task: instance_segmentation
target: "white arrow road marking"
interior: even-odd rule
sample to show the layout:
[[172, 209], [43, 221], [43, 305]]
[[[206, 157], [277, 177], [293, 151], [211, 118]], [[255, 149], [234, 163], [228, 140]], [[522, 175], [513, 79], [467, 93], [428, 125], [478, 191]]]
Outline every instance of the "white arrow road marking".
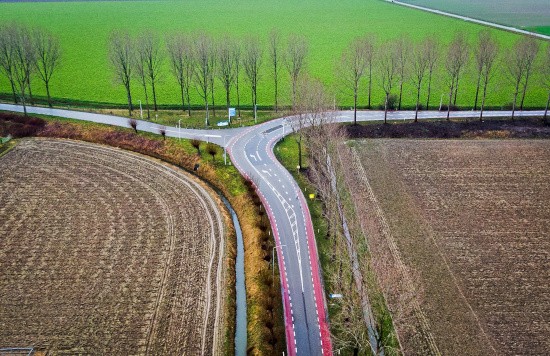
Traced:
[[262, 172], [270, 176], [271, 178], [272, 175], [269, 171], [263, 170], [262, 171]]
[[251, 154], [250, 155], [249, 153], [250, 157], [254, 158], [255, 161], [259, 161], [258, 160], [255, 155]]

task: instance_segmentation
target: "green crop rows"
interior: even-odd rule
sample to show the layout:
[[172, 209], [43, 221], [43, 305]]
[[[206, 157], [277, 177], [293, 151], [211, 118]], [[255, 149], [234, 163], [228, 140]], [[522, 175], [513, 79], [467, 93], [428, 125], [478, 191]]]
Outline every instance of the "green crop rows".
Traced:
[[[387, 40], [406, 34], [415, 42], [429, 35], [438, 36], [446, 45], [457, 30], [465, 32], [473, 43], [482, 26], [406, 8], [377, 0], [301, 0], [256, 1], [250, 0], [187, 0], [183, 1], [145, 1], [4, 3], [0, 4], [0, 25], [14, 21], [50, 30], [60, 38], [63, 51], [63, 66], [52, 81], [52, 95], [57, 98], [122, 104], [126, 101], [123, 87], [116, 84], [107, 57], [108, 34], [114, 29], [127, 29], [135, 35], [146, 28], [155, 31], [161, 36], [176, 32], [192, 33], [204, 30], [218, 38], [227, 32], [241, 39], [248, 35], [258, 35], [266, 43], [258, 92], [260, 106], [268, 106], [273, 104], [273, 81], [266, 40], [271, 29], [278, 28], [284, 38], [291, 33], [303, 34], [308, 38], [310, 45], [307, 68], [309, 73], [329, 85], [342, 106], [351, 106], [351, 98], [346, 96], [335, 80], [334, 67], [343, 49], [354, 37], [369, 33], [376, 34], [381, 46]], [[488, 105], [499, 107], [511, 102], [511, 85], [504, 75], [496, 74], [488, 98]], [[166, 59], [162, 81], [158, 86], [159, 104], [179, 104], [177, 85], [170, 72]], [[475, 74], [471, 69], [461, 80], [457, 104], [467, 108], [473, 104]], [[546, 92], [540, 85], [539, 75], [534, 74], [526, 100], [527, 107], [540, 107], [545, 104]], [[518, 36], [507, 32], [493, 30], [503, 49], [509, 49]], [[443, 72], [435, 80], [432, 104], [439, 104], [440, 95], [446, 91]], [[290, 89], [288, 73], [281, 71], [281, 102], [289, 104]], [[250, 91], [243, 75], [241, 79], [241, 102], [250, 106]], [[404, 89], [404, 104], [411, 106], [414, 100], [413, 87], [407, 83]], [[373, 104], [382, 103], [383, 93], [375, 76]], [[9, 94], [10, 88], [5, 77], [0, 77], [0, 93]], [[135, 82], [133, 89], [135, 101], [143, 99], [142, 89]], [[222, 86], [218, 82], [216, 98], [218, 104], [224, 103]], [[35, 79], [33, 93], [44, 95], [41, 84]], [[200, 97], [192, 90], [192, 104], [201, 105]], [[359, 104], [364, 106], [366, 93], [364, 89]], [[497, 69], [503, 74], [505, 69]]]

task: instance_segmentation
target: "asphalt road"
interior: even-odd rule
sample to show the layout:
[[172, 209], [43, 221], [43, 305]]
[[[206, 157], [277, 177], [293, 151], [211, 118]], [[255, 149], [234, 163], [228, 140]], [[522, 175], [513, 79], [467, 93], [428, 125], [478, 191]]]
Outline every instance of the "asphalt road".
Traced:
[[[313, 228], [310, 215], [304, 195], [299, 188], [296, 182], [273, 155], [273, 147], [278, 140], [290, 133], [292, 117], [273, 120], [253, 127], [210, 130], [196, 130], [167, 127], [167, 135], [172, 137], [197, 138], [210, 141], [226, 147], [233, 163], [241, 173], [253, 180], [266, 209], [271, 222], [275, 239], [281, 279], [288, 355], [332, 355], [332, 349], [327, 321], [326, 302], [320, 275], [320, 269]], [[34, 107], [28, 107], [28, 112], [90, 121], [124, 127], [128, 127], [128, 119], [120, 117], [65, 110]], [[384, 111], [359, 111], [357, 121], [370, 121], [383, 120]], [[410, 120], [415, 117], [413, 110], [388, 113], [388, 120]], [[158, 134], [159, 125], [139, 120], [138, 129]], [[337, 122], [349, 122], [353, 120], [353, 111], [339, 111], [335, 116]], [[419, 113], [419, 118], [446, 118], [446, 112], [430, 111]], [[451, 112], [451, 117], [477, 117], [480, 113], [471, 111]], [[484, 111], [484, 117], [510, 116], [512, 112], [504, 111]], [[517, 111], [516, 116], [542, 116], [544, 111]], [[17, 111], [22, 113], [22, 107], [0, 103], [0, 110]]]

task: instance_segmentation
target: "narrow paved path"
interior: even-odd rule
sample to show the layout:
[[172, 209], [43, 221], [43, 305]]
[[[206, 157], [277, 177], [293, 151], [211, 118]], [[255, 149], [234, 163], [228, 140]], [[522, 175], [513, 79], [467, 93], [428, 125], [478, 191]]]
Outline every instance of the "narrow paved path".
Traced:
[[529, 31], [519, 29], [514, 27], [508, 26], [464, 16], [451, 13], [439, 10], [421, 6], [403, 2], [396, 0], [385, 0], [388, 2], [395, 3], [395, 4], [415, 9], [433, 13], [466, 21], [482, 25], [496, 28], [507, 31], [535, 37], [546, 40], [550, 40], [550, 36]]
[[[282, 289], [287, 346], [288, 355], [333, 355], [328, 325], [325, 295], [323, 291], [319, 261], [311, 218], [305, 198], [297, 183], [273, 155], [273, 148], [277, 141], [291, 132], [289, 123], [294, 118], [288, 117], [273, 120], [253, 127], [225, 129], [205, 130], [178, 129], [174, 127], [166, 127], [167, 135], [172, 137], [197, 138], [210, 141], [226, 147], [235, 165], [241, 173], [253, 180], [266, 209], [271, 222], [276, 243]], [[120, 117], [57, 109], [29, 107], [27, 112], [97, 122], [117, 126], [128, 127], [128, 119]], [[358, 115], [358, 121], [372, 121], [383, 120], [384, 111], [360, 111]], [[414, 111], [400, 111], [388, 113], [388, 120], [411, 120], [414, 116]], [[149, 132], [158, 133], [159, 125], [139, 120], [138, 129]], [[426, 111], [419, 113], [419, 119], [434, 118], [446, 118], [446, 112]], [[353, 120], [353, 111], [338, 111], [336, 115], [337, 122], [349, 122]], [[452, 118], [478, 117], [480, 112], [468, 111], [451, 112]], [[484, 117], [506, 117], [512, 114], [508, 111], [484, 111]], [[22, 107], [0, 103], [0, 110], [5, 110], [22, 112]], [[515, 112], [517, 116], [542, 116], [544, 111]]]

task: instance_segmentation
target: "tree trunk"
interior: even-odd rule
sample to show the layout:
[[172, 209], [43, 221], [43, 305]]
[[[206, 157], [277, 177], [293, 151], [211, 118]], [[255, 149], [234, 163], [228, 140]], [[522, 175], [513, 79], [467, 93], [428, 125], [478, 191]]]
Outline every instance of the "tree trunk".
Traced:
[[225, 87], [226, 93], [226, 109], [229, 110], [230, 104], [230, 87], [228, 86]]
[[512, 111], [511, 119], [514, 120], [514, 116], [515, 112], [517, 99], [518, 93], [518, 88], [516, 85], [516, 90], [515, 90], [513, 102]]
[[129, 84], [127, 85], [126, 86], [127, 96], [128, 104], [129, 116], [132, 116], [132, 101], [130, 88]]
[[296, 86], [297, 78], [295, 77], [293, 77], [292, 82], [292, 108], [295, 109], [296, 101]]
[[402, 96], [403, 85], [403, 81], [401, 81], [400, 86], [400, 92], [399, 97], [398, 110], [401, 110]]
[[474, 111], [477, 110], [478, 95], [479, 91], [480, 84], [481, 80], [481, 70], [478, 74], [478, 79], [477, 83], [475, 99], [474, 106]]
[[297, 139], [298, 151], [298, 161], [299, 161], [298, 165], [300, 170], [302, 169], [302, 152], [301, 141], [301, 137], [298, 141]]
[[384, 112], [384, 124], [388, 123], [387, 122], [387, 115], [388, 107], [389, 93], [386, 93], [385, 101]]
[[51, 109], [52, 107], [52, 103], [50, 94], [49, 85], [49, 81], [45, 81], [46, 90], [47, 92], [48, 105]]
[[182, 83], [180, 83], [181, 96], [182, 104], [182, 110], [185, 114], [186, 109], [185, 111], [185, 102], [184, 98], [185, 100], [184, 93], [184, 84]]
[[150, 118], [150, 109], [148, 99], [148, 94], [146, 84], [144, 81], [143, 86], [144, 84], [145, 101], [146, 103], [147, 117], [148, 121]]
[[[459, 73], [457, 73], [456, 80], [456, 84], [454, 92], [454, 95], [453, 106], [456, 106], [457, 96], [459, 85]], [[449, 104], [450, 106], [450, 103]]]
[[429, 72], [427, 94], [427, 99], [426, 110], [429, 110], [429, 106], [431, 90], [432, 71], [432, 70], [429, 71]]
[[274, 72], [274, 81], [275, 89], [274, 87], [275, 95], [275, 101], [274, 106], [276, 114], [278, 111], [278, 87], [277, 72], [277, 68], [275, 65]]
[[30, 83], [30, 76], [27, 80], [27, 84], [29, 91], [29, 100], [31, 105], [34, 105], [34, 101], [32, 93], [32, 91]]
[[27, 112], [25, 96], [25, 93], [22, 89], [21, 94], [21, 102], [23, 106], [24, 111], [24, 115], [25, 117], [28, 116]]
[[524, 101], [526, 93], [527, 86], [529, 77], [529, 72], [527, 72], [525, 80], [523, 87], [522, 93], [522, 97], [520, 105], [520, 111], [523, 111]]
[[451, 104], [453, 96], [453, 86], [451, 86], [449, 97], [449, 100], [447, 114], [446, 120], [449, 121], [450, 119], [450, 114]]
[[255, 123], [257, 122], [257, 112], [256, 93], [256, 89], [254, 86], [252, 89], [253, 96], [252, 98], [253, 108], [253, 112]]
[[153, 81], [152, 82], [152, 89], [154, 105], [154, 111], [156, 112], [158, 111], [157, 104], [156, 94], [155, 85]]
[[209, 126], [209, 110], [207, 97], [205, 94], [205, 104], [206, 116], [205, 123], [206, 121], [206, 126]]
[[191, 117], [191, 111], [190, 98], [189, 89], [187, 86], [185, 90], [186, 91], [186, 95], [188, 108], [188, 116]]
[[544, 114], [543, 119], [546, 124], [547, 122], [547, 115], [550, 102], [550, 90], [548, 94], [548, 98], [547, 100]]
[[211, 89], [212, 105], [213, 115], [214, 119], [216, 117], [215, 106], [214, 88], [213, 82], [211, 84]]
[[236, 84], [237, 102], [237, 107], [238, 115], [239, 119], [241, 117], [240, 102], [239, 88], [239, 84], [238, 75], [236, 77]]
[[17, 96], [15, 87], [14, 83], [12, 79], [10, 79], [11, 89], [12, 87], [13, 98], [14, 104], [17, 104]]
[[480, 112], [480, 122], [483, 122], [483, 112], [485, 103], [487, 86], [488, 82], [488, 78], [485, 78], [484, 83], [483, 93], [481, 105]]
[[357, 125], [357, 92], [357, 84], [354, 89], [354, 125]]
[[372, 61], [369, 65], [369, 79], [368, 96], [368, 108], [371, 109], [371, 98], [372, 80]]
[[414, 121], [415, 123], [418, 122], [418, 112], [419, 108], [420, 94], [420, 82], [417, 88], [417, 98], [415, 112], [415, 117]]

